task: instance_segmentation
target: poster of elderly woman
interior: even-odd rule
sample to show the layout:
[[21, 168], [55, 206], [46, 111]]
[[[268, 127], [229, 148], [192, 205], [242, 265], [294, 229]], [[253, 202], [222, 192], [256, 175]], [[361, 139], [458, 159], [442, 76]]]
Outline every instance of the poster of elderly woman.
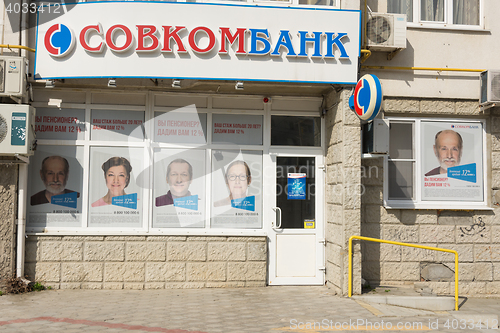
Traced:
[[89, 226], [131, 227], [140, 227], [142, 219], [141, 198], [141, 190], [137, 185], [134, 175], [142, 170], [141, 150], [134, 151], [137, 148], [105, 147], [91, 147], [90, 187], [89, 192], [90, 217]]
[[215, 227], [238, 228], [260, 228], [262, 224], [262, 197], [261, 193], [262, 171], [262, 153], [251, 151], [231, 151], [213, 151], [212, 164], [212, 214], [211, 225]]

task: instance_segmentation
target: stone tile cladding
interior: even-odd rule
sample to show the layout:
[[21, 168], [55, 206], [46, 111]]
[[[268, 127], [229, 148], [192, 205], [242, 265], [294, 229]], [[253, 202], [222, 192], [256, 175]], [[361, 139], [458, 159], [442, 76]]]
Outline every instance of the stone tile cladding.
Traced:
[[[360, 128], [360, 119], [348, 108], [348, 99], [351, 93], [348, 89], [338, 92], [332, 92], [327, 97], [328, 110], [325, 117], [326, 125], [326, 143], [327, 147], [326, 166], [326, 205], [325, 209], [326, 219], [325, 231], [326, 249], [326, 275], [327, 285], [337, 293], [346, 295], [348, 290], [348, 240], [350, 235], [360, 235], [361, 207], [361, 176], [359, 171], [361, 163], [360, 148], [361, 143]], [[353, 293], [361, 293], [361, 257], [359, 244], [354, 246], [353, 265]]]
[[15, 265], [16, 223], [15, 224], [16, 214], [18, 166], [14, 164], [13, 165], [5, 164], [0, 164], [0, 250], [0, 288], [2, 288], [2, 281], [7, 278], [12, 276], [15, 272]]
[[267, 248], [266, 237], [190, 236], [29, 236], [26, 243], [26, 266], [25, 271], [29, 279], [42, 282], [47, 286], [64, 289], [154, 289], [177, 288], [232, 287], [244, 287], [265, 286], [267, 275]]
[[[497, 107], [485, 113], [480, 112], [477, 101], [455, 100], [426, 100], [386, 98], [384, 102], [385, 116], [417, 116], [438, 115], [442, 117], [453, 117], [474, 116], [470, 119], [486, 119], [488, 173], [486, 185], [490, 192], [493, 211], [475, 211], [388, 209], [383, 208], [383, 168], [382, 159], [365, 159], [362, 163], [362, 180], [365, 190], [362, 200], [362, 212], [361, 235], [388, 240], [413, 243], [456, 250], [459, 255], [459, 295], [466, 295], [500, 294], [500, 205], [496, 196], [500, 189], [500, 111]], [[402, 247], [394, 245], [362, 242], [362, 277], [372, 284], [412, 284], [421, 280], [421, 262], [442, 263], [454, 271], [454, 255], [449, 253]], [[454, 294], [454, 282], [428, 281], [423, 283], [439, 294]], [[484, 228], [470, 233], [471, 226], [484, 221]]]

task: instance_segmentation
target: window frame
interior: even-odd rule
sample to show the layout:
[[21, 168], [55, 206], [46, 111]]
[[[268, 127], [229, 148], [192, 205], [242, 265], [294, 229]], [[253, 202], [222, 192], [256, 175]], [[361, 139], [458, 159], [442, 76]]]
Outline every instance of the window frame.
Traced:
[[[101, 103], [93, 100], [94, 95], [103, 94], [110, 94], [116, 97], [132, 94], [126, 91], [111, 92], [93, 89], [89, 89], [84, 92], [85, 100], [68, 102], [63, 101], [57, 106], [50, 101], [37, 100], [32, 103], [35, 108], [84, 109], [85, 135], [83, 139], [69, 140], [41, 139], [37, 141], [40, 146], [77, 146], [83, 149], [83, 161], [82, 190], [80, 194], [82, 208], [81, 215], [81, 225], [77, 227], [63, 226], [40, 226], [26, 225], [26, 232], [31, 235], [82, 235], [97, 236], [124, 235], [203, 236], [267, 236], [267, 228], [264, 211], [265, 190], [261, 195], [261, 228], [229, 228], [213, 227], [211, 223], [212, 195], [211, 185], [212, 151], [217, 150], [233, 150], [236, 146], [229, 144], [212, 142], [212, 114], [258, 115], [263, 117], [262, 135], [263, 143], [259, 145], [237, 145], [242, 150], [261, 152], [263, 169], [265, 159], [269, 157], [271, 129], [271, 115], [303, 116], [313, 116], [321, 119], [321, 147], [289, 147], [295, 152], [311, 152], [324, 151], [325, 139], [325, 121], [313, 107], [321, 100], [314, 97], [301, 97], [308, 103], [300, 111], [289, 108], [285, 111], [272, 109], [271, 103], [265, 104], [261, 108], [249, 107], [240, 108], [236, 107], [239, 95], [224, 97], [231, 100], [230, 104], [236, 106], [212, 106], [212, 98], [219, 97], [207, 94], [193, 94], [165, 92], [143, 91], [133, 94], [144, 98], [144, 103], [132, 104]], [[103, 227], [89, 226], [90, 186], [89, 188], [91, 147], [133, 147], [142, 148], [144, 161], [148, 161], [155, 148], [203, 150], [205, 155], [205, 208], [205, 225], [201, 228], [189, 228], [153, 227], [153, 212], [154, 194], [153, 187], [154, 177], [152, 168], [146, 175], [145, 181], [152, 186], [141, 189], [142, 204], [142, 214], [141, 225], [136, 227]], [[207, 114], [207, 140], [206, 144], [192, 143], [167, 143], [154, 141], [154, 120], [156, 112], [167, 112], [183, 108], [177, 105], [177, 100], [168, 106], [160, 102], [156, 102], [157, 97], [206, 99], [207, 105], [196, 105], [197, 112]], [[145, 139], [139, 142], [117, 141], [92, 141], [91, 136], [91, 120], [92, 110], [124, 110], [144, 113], [144, 121]], [[68, 95], [75, 90], [65, 89], [59, 92]], [[266, 187], [266, 179], [262, 176], [262, 188]], [[247, 96], [257, 100], [257, 96]], [[290, 146], [278, 146], [283, 149]]]
[[[389, 155], [383, 156], [383, 206], [388, 209], [434, 209], [445, 210], [449, 209], [454, 210], [492, 210], [490, 197], [488, 193], [489, 186], [491, 181], [488, 176], [490, 169], [487, 156], [488, 148], [487, 144], [486, 119], [446, 118], [414, 117], [410, 118], [406, 117], [384, 117], [390, 122], [413, 122], [414, 126], [413, 139], [415, 164], [413, 176], [414, 190], [414, 198], [410, 200], [406, 199], [388, 199], [389, 183], [389, 176], [388, 163], [390, 159]], [[475, 123], [482, 124], [482, 164], [483, 168], [482, 172], [483, 180], [483, 201], [454, 201], [450, 200], [444, 201], [426, 201], [422, 200], [422, 189], [423, 179], [418, 175], [422, 175], [422, 150], [421, 123], [427, 121], [438, 122]]]
[[421, 0], [413, 0], [413, 16], [411, 22], [409, 19], [407, 22], [407, 27], [418, 28], [443, 29], [458, 30], [484, 30], [484, 18], [483, 14], [484, 0], [479, 0], [479, 25], [455, 24], [453, 22], [453, 0], [444, 0], [444, 22], [434, 21], [425, 21], [421, 19]]

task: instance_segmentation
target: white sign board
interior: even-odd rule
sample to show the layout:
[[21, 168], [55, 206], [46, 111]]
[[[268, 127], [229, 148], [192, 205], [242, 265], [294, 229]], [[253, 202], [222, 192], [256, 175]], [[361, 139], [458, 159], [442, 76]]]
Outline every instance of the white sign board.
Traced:
[[[111, 77], [132, 77], [275, 81], [356, 84], [358, 60], [360, 52], [360, 11], [301, 7], [284, 7], [166, 2], [91, 2], [74, 4], [64, 15], [56, 14], [51, 10], [39, 11], [38, 22], [43, 22], [37, 28], [37, 47], [35, 69], [35, 79]], [[136, 13], [148, 13], [140, 16]]]

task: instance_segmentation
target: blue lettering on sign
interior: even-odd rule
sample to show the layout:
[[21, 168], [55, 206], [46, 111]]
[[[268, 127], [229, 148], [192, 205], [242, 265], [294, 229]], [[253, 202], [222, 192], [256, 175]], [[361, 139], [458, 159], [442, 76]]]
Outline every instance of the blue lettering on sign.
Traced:
[[279, 57], [280, 53], [279, 50], [281, 46], [285, 47], [287, 50], [287, 55], [290, 56], [296, 56], [296, 54], [293, 48], [292, 42], [290, 36], [290, 32], [287, 30], [281, 30], [280, 33], [280, 37], [279, 35], [278, 41], [271, 55], [278, 55]]
[[236, 199], [231, 200], [231, 207], [250, 211], [255, 211], [255, 196], [248, 196], [248, 197]]
[[63, 206], [77, 209], [77, 200], [78, 192], [69, 192], [71, 193], [67, 193], [59, 195], [55, 195], [51, 197], [51, 204]]
[[472, 164], [463, 165], [454, 167], [451, 167], [447, 169], [447, 177], [452, 178], [466, 181], [476, 183], [476, 163], [472, 163]]
[[[263, 55], [268, 54], [271, 50], [271, 45], [268, 39], [269, 37], [269, 33], [267, 29], [249, 29], [251, 33], [251, 49], [249, 53], [247, 54], [252, 55]], [[258, 50], [258, 42], [262, 43], [264, 47], [262, 50]], [[264, 35], [268, 38], [264, 38], [264, 37], [260, 35]]]
[[297, 178], [288, 178], [287, 195], [287, 199], [290, 200], [305, 200], [306, 198], [306, 178], [304, 175], [303, 177]]
[[192, 195], [194, 196], [189, 196], [178, 198], [173, 199], [174, 205], [176, 207], [178, 207], [193, 210], [198, 210], [198, 195]]
[[113, 197], [112, 200], [112, 205], [120, 206], [126, 208], [137, 209], [137, 193], [132, 193], [134, 194], [130, 194], [122, 196]]

